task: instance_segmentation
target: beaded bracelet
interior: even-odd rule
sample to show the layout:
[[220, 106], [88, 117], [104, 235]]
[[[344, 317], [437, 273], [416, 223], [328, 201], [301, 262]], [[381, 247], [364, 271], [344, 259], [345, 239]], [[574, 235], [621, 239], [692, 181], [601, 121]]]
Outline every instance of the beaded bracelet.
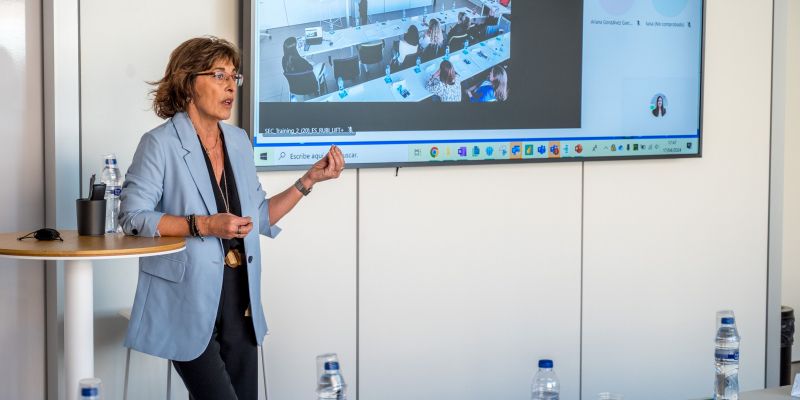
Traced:
[[196, 221], [196, 217], [193, 213], [187, 217], [187, 221], [189, 225], [190, 235], [193, 237], [198, 237], [203, 241], [204, 241], [204, 237], [200, 232], [197, 226]]
[[191, 216], [186, 216], [185, 219], [187, 223], [189, 231], [189, 236], [194, 237], [196, 236], [196, 234], [193, 229], [192, 220], [191, 222], [192, 218]]
[[199, 229], [197, 225], [196, 217], [193, 213], [192, 216], [192, 223], [194, 227], [194, 230], [197, 236], [198, 237], [202, 240], [200, 241], [204, 241], [204, 236], [201, 234]]

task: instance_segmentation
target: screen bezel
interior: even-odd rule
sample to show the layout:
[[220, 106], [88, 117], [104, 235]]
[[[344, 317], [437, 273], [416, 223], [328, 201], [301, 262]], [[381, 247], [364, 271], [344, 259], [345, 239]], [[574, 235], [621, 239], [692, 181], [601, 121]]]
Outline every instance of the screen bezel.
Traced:
[[[697, 154], [638, 155], [586, 157], [512, 159], [412, 162], [395, 162], [350, 164], [347, 168], [386, 168], [448, 166], [501, 164], [513, 164], [598, 161], [617, 161], [667, 159], [702, 158], [703, 154], [705, 59], [707, 0], [701, 0], [702, 18], [700, 51], [699, 110]], [[242, 0], [240, 12], [241, 29], [239, 38], [242, 45], [242, 59], [243, 73], [251, 79], [246, 79], [239, 93], [240, 109], [240, 123], [246, 130], [252, 146], [256, 124], [255, 116], [258, 105], [254, 83], [256, 79], [254, 72], [257, 68], [256, 62], [258, 51], [257, 47], [260, 34], [257, 30], [256, 0]], [[306, 170], [311, 164], [300, 165], [256, 166], [257, 171], [287, 171]]]

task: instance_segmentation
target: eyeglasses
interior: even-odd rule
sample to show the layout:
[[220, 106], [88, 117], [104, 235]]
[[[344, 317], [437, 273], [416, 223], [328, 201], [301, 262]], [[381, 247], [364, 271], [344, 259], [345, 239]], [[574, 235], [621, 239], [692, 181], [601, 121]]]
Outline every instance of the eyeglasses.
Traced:
[[38, 240], [46, 241], [50, 241], [57, 240], [64, 242], [60, 234], [57, 230], [49, 228], [43, 228], [38, 230], [31, 232], [23, 236], [16, 238], [19, 240], [27, 239], [32, 237]]
[[217, 83], [221, 85], [230, 79], [232, 79], [236, 84], [236, 86], [241, 87], [243, 83], [244, 78], [242, 74], [238, 73], [233, 74], [229, 74], [223, 71], [214, 71], [210, 72], [195, 73], [196, 76], [211, 76], [215, 79]]

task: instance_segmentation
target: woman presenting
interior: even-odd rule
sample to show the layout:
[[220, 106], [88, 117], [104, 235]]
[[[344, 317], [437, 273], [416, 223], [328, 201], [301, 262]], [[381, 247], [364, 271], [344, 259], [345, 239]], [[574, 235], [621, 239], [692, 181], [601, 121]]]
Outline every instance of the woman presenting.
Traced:
[[284, 216], [319, 182], [338, 177], [345, 166], [341, 151], [335, 145], [291, 187], [267, 199], [256, 174], [250, 140], [244, 130], [221, 122], [230, 118], [238, 87], [242, 82], [239, 50], [228, 41], [212, 37], [187, 40], [172, 52], [163, 78], [155, 83], [153, 107], [156, 114], [167, 121], [142, 137], [126, 176], [121, 196], [120, 223], [126, 235], [186, 237], [186, 251], [141, 259], [137, 288], [125, 342], [125, 347], [172, 360], [193, 399], [257, 399], [257, 349], [267, 330], [260, 297], [261, 264], [259, 234], [274, 238], [280, 230], [275, 224]]

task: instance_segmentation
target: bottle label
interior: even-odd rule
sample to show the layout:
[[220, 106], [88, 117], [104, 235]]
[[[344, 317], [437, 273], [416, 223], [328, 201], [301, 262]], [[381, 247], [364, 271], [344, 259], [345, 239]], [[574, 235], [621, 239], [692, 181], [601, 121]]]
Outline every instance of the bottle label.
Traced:
[[715, 351], [715, 358], [719, 360], [734, 361], [739, 361], [739, 350], [733, 350], [721, 349]]
[[119, 197], [121, 193], [121, 187], [119, 186], [107, 186], [106, 191], [106, 197]]

